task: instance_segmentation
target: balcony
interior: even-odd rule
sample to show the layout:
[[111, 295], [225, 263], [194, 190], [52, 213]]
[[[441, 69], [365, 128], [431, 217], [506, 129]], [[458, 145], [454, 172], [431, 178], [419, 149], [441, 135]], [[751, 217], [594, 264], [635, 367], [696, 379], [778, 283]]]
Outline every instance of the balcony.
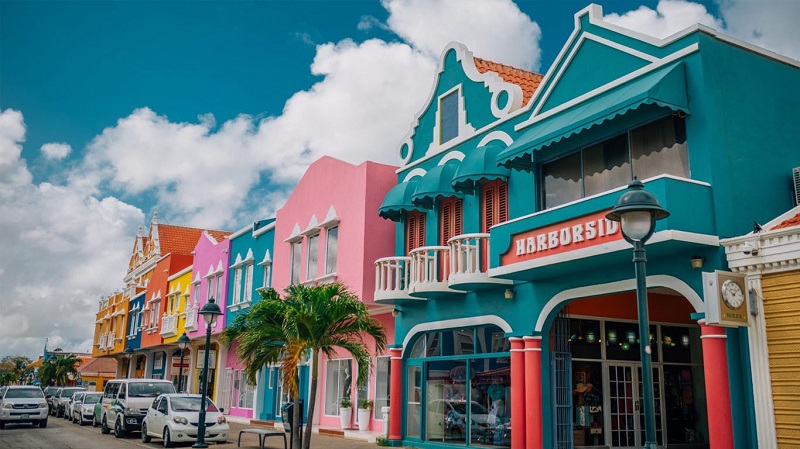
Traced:
[[160, 335], [165, 338], [172, 337], [177, 335], [177, 322], [178, 314], [173, 314], [171, 315], [164, 315], [162, 318], [162, 322]]
[[470, 291], [475, 291], [499, 285], [512, 285], [513, 281], [504, 279], [490, 278], [488, 273], [489, 240], [490, 234], [486, 233], [462, 234], [448, 240], [449, 254], [449, 269], [448, 286], [454, 289]]
[[191, 307], [187, 310], [186, 314], [185, 331], [194, 331], [198, 330], [198, 309], [196, 305]]
[[428, 246], [414, 249], [409, 253], [410, 263], [409, 295], [418, 298], [436, 298], [465, 292], [449, 288], [447, 279], [450, 272], [450, 246]]
[[374, 301], [384, 303], [392, 303], [399, 300], [416, 300], [417, 298], [411, 297], [408, 293], [410, 277], [410, 272], [409, 268], [411, 257], [387, 257], [379, 259], [375, 262], [376, 272], [376, 286], [374, 296]]

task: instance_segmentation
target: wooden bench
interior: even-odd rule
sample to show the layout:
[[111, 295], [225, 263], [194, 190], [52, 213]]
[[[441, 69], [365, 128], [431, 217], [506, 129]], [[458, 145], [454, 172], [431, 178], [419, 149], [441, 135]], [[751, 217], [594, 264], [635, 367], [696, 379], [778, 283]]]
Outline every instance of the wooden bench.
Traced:
[[284, 449], [288, 448], [287, 447], [286, 433], [277, 430], [263, 429], [249, 428], [251, 429], [244, 429], [240, 431], [238, 436], [237, 447], [240, 447], [241, 439], [243, 434], [247, 433], [254, 434], [258, 435], [259, 439], [259, 448], [264, 449], [264, 443], [267, 437], [278, 436], [283, 437], [284, 443]]

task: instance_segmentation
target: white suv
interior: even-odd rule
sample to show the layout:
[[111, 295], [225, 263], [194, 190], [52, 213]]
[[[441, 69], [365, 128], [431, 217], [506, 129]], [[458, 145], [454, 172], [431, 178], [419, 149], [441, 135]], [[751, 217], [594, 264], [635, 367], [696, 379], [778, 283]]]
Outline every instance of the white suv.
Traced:
[[120, 379], [107, 382], [102, 400], [101, 419], [101, 433], [108, 434], [113, 428], [114, 434], [117, 438], [123, 438], [128, 432], [141, 430], [141, 426], [149, 407], [157, 396], [166, 393], [175, 393], [175, 386], [169, 380], [145, 379]]
[[39, 387], [31, 386], [10, 386], [5, 388], [0, 399], [0, 429], [4, 428], [6, 423], [31, 423], [42, 428], [47, 427], [48, 411], [48, 406], [46, 402], [42, 391]]

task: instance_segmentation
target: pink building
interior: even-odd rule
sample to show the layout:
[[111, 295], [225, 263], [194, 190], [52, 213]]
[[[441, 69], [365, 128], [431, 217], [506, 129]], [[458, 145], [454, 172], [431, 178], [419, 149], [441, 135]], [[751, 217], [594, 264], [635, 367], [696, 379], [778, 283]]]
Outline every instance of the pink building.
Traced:
[[[276, 218], [273, 276], [273, 287], [280, 292], [291, 283], [311, 283], [342, 282], [365, 302], [387, 329], [387, 342], [394, 342], [394, 319], [391, 313], [392, 307], [375, 303], [373, 298], [375, 289], [375, 260], [394, 254], [395, 223], [379, 218], [377, 211], [385, 195], [397, 182], [396, 167], [366, 161], [357, 166], [326, 156], [311, 165], [283, 207], [277, 211]], [[332, 359], [322, 358], [319, 374], [317, 405], [313, 425], [340, 428], [339, 404], [342, 397], [349, 396], [353, 404], [353, 416], [349, 427], [356, 427], [358, 417], [355, 411], [358, 399], [367, 397], [375, 402], [370, 425], [370, 430], [381, 430], [381, 407], [388, 405], [389, 354], [376, 354], [371, 346], [373, 366], [368, 384], [359, 389], [356, 384], [356, 364], [344, 351]]]

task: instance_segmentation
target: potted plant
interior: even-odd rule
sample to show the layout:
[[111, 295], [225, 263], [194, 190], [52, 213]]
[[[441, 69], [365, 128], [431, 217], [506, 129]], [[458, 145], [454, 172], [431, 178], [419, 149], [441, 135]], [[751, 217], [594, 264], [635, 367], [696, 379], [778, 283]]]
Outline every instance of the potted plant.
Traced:
[[369, 430], [369, 424], [371, 416], [371, 412], [373, 407], [373, 401], [368, 399], [359, 399], [358, 404], [358, 425], [360, 431], [365, 431]]
[[343, 397], [340, 402], [339, 416], [342, 429], [346, 429], [350, 428], [350, 424], [352, 412], [352, 406], [351, 401], [349, 397]]

